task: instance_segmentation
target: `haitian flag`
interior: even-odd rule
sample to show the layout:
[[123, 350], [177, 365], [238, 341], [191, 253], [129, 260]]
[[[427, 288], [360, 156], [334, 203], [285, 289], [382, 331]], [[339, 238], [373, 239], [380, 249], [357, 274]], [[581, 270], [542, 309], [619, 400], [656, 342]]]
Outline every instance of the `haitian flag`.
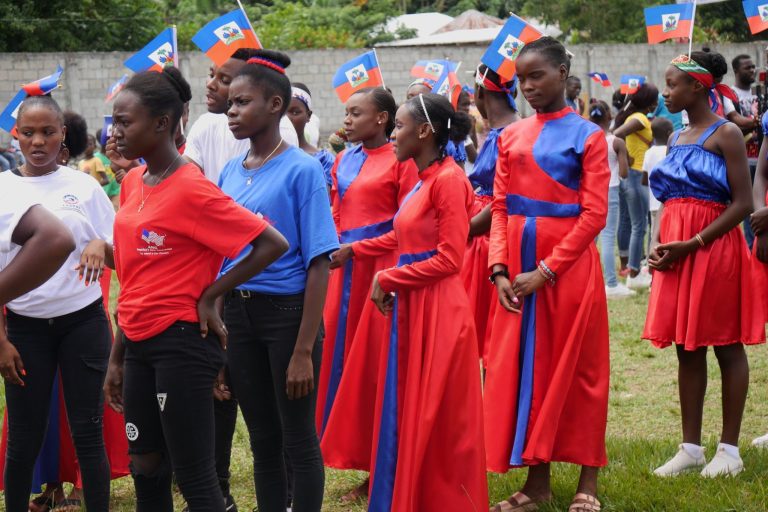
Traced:
[[612, 84], [608, 77], [606, 73], [591, 72], [587, 75], [594, 81], [604, 87], [611, 87]]
[[59, 64], [55, 73], [30, 83], [22, 86], [22, 89], [30, 96], [40, 96], [48, 94], [58, 87], [58, 83], [63, 72], [63, 68]]
[[218, 18], [208, 23], [192, 37], [192, 42], [218, 66], [222, 64], [232, 56], [236, 50], [243, 48], [261, 49], [262, 46], [243, 11], [237, 9]]
[[16, 123], [17, 114], [22, 102], [27, 97], [27, 93], [24, 89], [20, 90], [6, 106], [0, 115], [0, 128], [10, 133], [12, 133], [15, 127]]
[[681, 38], [690, 38], [693, 23], [694, 9], [694, 3], [684, 3], [680, 4], [664, 5], [653, 7], [649, 7], [644, 9], [648, 39], [649, 44], [656, 44], [668, 39]]
[[359, 90], [370, 87], [379, 87], [384, 85], [377, 58], [375, 51], [371, 50], [345, 63], [338, 69], [333, 78], [332, 84], [340, 100], [345, 103], [353, 93]]
[[101, 137], [99, 142], [102, 147], [106, 146], [107, 140], [111, 137], [112, 133], [113, 123], [113, 119], [111, 115], [104, 115], [104, 121], [102, 129]]
[[175, 28], [171, 27], [164, 30], [141, 50], [125, 61], [124, 65], [135, 72], [142, 72], [147, 70], [161, 72], [166, 66], [176, 66], [178, 57], [177, 54], [176, 33]]
[[767, 29], [768, 29], [768, 0], [743, 0], [743, 8], [752, 34], [756, 34]]
[[446, 70], [443, 74], [437, 81], [431, 92], [437, 94], [444, 96], [449, 99], [454, 109], [457, 107], [459, 96], [462, 90], [461, 84], [454, 70]]
[[128, 75], [123, 75], [122, 77], [109, 87], [106, 95], [105, 102], [113, 99], [124, 87], [128, 80]]
[[515, 62], [520, 52], [525, 45], [542, 37], [541, 33], [522, 19], [512, 14], [482, 57], [480, 61], [497, 73], [500, 77], [507, 81], [511, 80], [515, 73]]
[[634, 94], [639, 89], [641, 85], [645, 83], [646, 77], [642, 75], [621, 75], [621, 82], [620, 93], [626, 95], [630, 94]]
[[426, 60], [418, 60], [411, 70], [411, 76], [418, 78], [424, 78], [436, 81], [441, 77], [446, 69], [450, 71], [455, 71], [456, 67], [455, 63], [448, 60], [434, 60], [430, 61]]

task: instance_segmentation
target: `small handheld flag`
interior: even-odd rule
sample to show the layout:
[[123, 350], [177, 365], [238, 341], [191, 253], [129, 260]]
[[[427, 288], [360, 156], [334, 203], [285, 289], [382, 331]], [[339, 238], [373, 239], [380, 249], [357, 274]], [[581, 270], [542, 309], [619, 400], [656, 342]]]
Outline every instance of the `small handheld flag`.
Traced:
[[128, 80], [128, 75], [124, 75], [108, 88], [107, 94], [105, 100], [105, 102], [113, 99], [124, 87]]
[[765, 30], [768, 29], [768, 0], [744, 0], [742, 3], [745, 14], [752, 34], [756, 34]]
[[612, 86], [612, 84], [607, 75], [608, 74], [597, 72], [591, 72], [587, 74], [592, 80], [606, 88]]
[[646, 77], [642, 75], [621, 75], [621, 82], [620, 93], [626, 95], [633, 94], [645, 83]]
[[418, 60], [411, 70], [411, 76], [418, 78], [424, 78], [436, 81], [441, 77], [446, 69], [451, 70], [456, 70], [456, 64], [448, 60]]
[[370, 87], [383, 87], [384, 84], [375, 50], [371, 50], [347, 62], [340, 67], [333, 77], [332, 84], [338, 96], [344, 104], [352, 94], [359, 90]]
[[683, 3], [679, 4], [664, 5], [653, 7], [649, 7], [644, 9], [648, 39], [649, 44], [656, 44], [668, 39], [683, 38], [690, 39], [693, 24], [694, 12], [694, 3]]
[[222, 65], [228, 59], [240, 48], [250, 48], [259, 49], [263, 47], [242, 10], [237, 9], [218, 18], [208, 23], [192, 37], [192, 42], [218, 66]]
[[14, 130], [15, 125], [19, 108], [24, 99], [28, 96], [24, 89], [21, 89], [6, 106], [0, 115], [0, 128], [10, 133]]
[[48, 94], [59, 86], [59, 81], [63, 72], [63, 68], [59, 65], [54, 73], [50, 75], [30, 83], [22, 86], [22, 88], [29, 96], [40, 96]]
[[99, 143], [103, 147], [106, 145], [107, 141], [112, 135], [113, 119], [111, 115], [104, 115], [104, 121], [102, 129], [101, 136]]
[[525, 45], [542, 37], [541, 33], [525, 21], [513, 14], [507, 21], [480, 60], [506, 81], [511, 80], [515, 73], [515, 62], [520, 52]]
[[462, 90], [461, 84], [455, 71], [453, 70], [446, 70], [443, 74], [437, 81], [431, 92], [437, 94], [444, 96], [449, 99], [455, 110], [457, 106], [459, 97]]
[[177, 66], [177, 50], [175, 28], [170, 27], [164, 30], [141, 50], [125, 61], [124, 65], [136, 73], [148, 70], [161, 72], [166, 66]]

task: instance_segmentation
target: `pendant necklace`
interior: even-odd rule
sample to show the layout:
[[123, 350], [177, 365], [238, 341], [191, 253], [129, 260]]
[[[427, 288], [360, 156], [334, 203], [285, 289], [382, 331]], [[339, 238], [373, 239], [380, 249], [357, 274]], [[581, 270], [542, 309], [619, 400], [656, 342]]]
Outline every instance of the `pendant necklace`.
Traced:
[[[283, 139], [281, 138], [277, 145], [270, 153], [262, 162], [258, 167], [253, 170], [254, 173], [264, 166], [267, 162], [277, 151], [283, 143]], [[243, 168], [247, 170], [245, 163], [247, 159], [250, 154], [250, 148], [244, 158], [242, 164], [243, 164]], [[246, 185], [249, 186], [251, 185], [253, 178], [253, 173], [246, 179]]]
[[163, 180], [170, 169], [173, 165], [178, 159], [182, 155], [177, 154], [176, 158], [174, 158], [162, 174], [145, 198], [144, 195], [144, 183], [142, 178], [141, 196], [141, 200], [140, 204], [138, 208], [138, 212], [141, 212], [143, 208], [145, 203], [149, 198], [153, 192], [156, 186]]

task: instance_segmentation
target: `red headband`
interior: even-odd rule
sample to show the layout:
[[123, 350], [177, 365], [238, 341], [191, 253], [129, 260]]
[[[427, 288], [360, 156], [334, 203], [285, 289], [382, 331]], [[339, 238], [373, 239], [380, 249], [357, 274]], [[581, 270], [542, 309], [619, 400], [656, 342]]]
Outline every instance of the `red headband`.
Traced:
[[671, 64], [687, 74], [699, 82], [711, 91], [719, 91], [723, 96], [728, 98], [735, 102], [738, 102], [738, 98], [731, 88], [724, 84], [715, 84], [714, 77], [708, 70], [686, 55], [681, 55], [673, 60]]
[[274, 61], [261, 57], [253, 57], [247, 60], [247, 64], [255, 64], [264, 66], [276, 71], [284, 75], [286, 74], [286, 69]]

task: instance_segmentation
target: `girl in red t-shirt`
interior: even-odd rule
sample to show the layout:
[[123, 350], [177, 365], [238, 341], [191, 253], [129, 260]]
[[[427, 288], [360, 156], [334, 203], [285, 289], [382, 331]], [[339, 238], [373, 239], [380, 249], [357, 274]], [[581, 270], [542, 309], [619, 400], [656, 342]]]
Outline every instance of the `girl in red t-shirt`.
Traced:
[[[161, 73], [144, 72], [133, 76], [113, 105], [113, 134], [106, 149], [128, 159], [144, 158], [146, 165], [131, 170], [122, 183], [119, 212], [114, 227], [116, 269], [121, 285], [118, 307], [118, 323], [126, 340], [113, 345], [105, 388], [108, 404], [125, 415], [138, 511], [172, 512], [171, 469], [191, 511], [224, 512], [224, 502], [215, 472], [214, 443], [213, 385], [223, 366], [227, 331], [216, 306], [217, 299], [270, 264], [288, 248], [286, 240], [260, 217], [240, 207], [203, 176], [195, 165], [184, 163], [173, 140], [184, 105], [191, 97], [189, 85], [176, 68], [167, 68]], [[234, 257], [250, 244], [253, 249], [228, 274], [216, 279], [224, 257]]]

